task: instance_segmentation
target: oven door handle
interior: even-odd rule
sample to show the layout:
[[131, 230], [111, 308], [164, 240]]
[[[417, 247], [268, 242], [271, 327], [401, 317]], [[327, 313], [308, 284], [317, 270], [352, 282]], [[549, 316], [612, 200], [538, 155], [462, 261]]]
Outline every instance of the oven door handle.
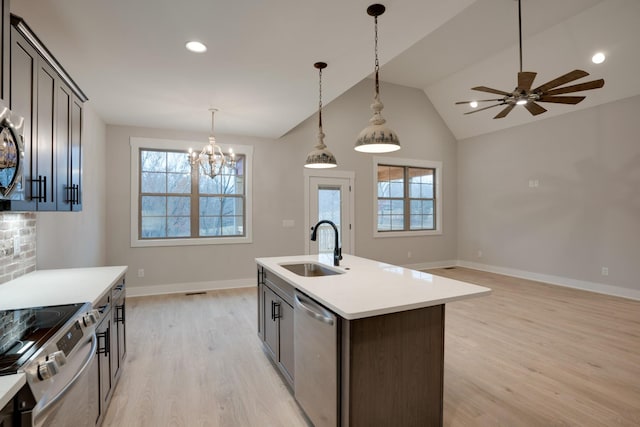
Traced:
[[98, 342], [95, 333], [91, 337], [91, 348], [80, 369], [59, 393], [46, 403], [43, 407], [39, 409], [33, 420], [34, 426], [38, 426], [39, 420], [43, 418], [46, 420], [48, 413], [56, 409], [65, 397], [80, 379], [84, 373], [88, 370], [96, 354]]

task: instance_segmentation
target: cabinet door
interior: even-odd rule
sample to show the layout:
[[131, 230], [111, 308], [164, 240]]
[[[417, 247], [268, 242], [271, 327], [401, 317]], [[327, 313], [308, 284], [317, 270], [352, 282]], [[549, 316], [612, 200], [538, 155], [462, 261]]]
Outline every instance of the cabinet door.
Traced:
[[15, 28], [11, 28], [11, 72], [12, 76], [10, 86], [10, 109], [16, 114], [22, 117], [24, 121], [23, 129], [24, 147], [24, 156], [25, 162], [23, 166], [22, 179], [17, 185], [11, 197], [12, 201], [12, 209], [19, 210], [36, 210], [35, 201], [31, 199], [31, 181], [33, 165], [32, 160], [32, 141], [35, 133], [33, 127], [35, 114], [34, 109], [34, 101], [37, 77], [37, 65], [38, 57], [36, 52]]
[[71, 186], [70, 165], [71, 117], [72, 94], [69, 88], [59, 80], [56, 86], [56, 144], [55, 148], [56, 154], [56, 209], [59, 211], [66, 211], [71, 210]]
[[121, 374], [121, 370], [124, 362], [124, 357], [126, 350], [126, 341], [125, 337], [126, 333], [125, 328], [125, 300], [122, 292], [118, 297], [114, 298], [112, 334], [111, 333], [112, 340], [111, 351], [112, 377], [114, 385], [117, 378]]
[[56, 72], [41, 59], [38, 63], [36, 99], [36, 135], [32, 146], [35, 163], [36, 177], [32, 177], [32, 197], [37, 200], [37, 211], [56, 210], [55, 198], [54, 157], [54, 119], [56, 84]]
[[111, 385], [110, 354], [110, 343], [111, 323], [110, 312], [105, 312], [103, 315], [105, 316], [96, 330], [98, 341], [97, 357], [99, 368], [99, 385], [100, 393], [99, 418], [103, 416], [106, 411], [110, 397]]
[[9, 107], [10, 75], [9, 65], [10, 63], [10, 15], [9, 0], [0, 0], [0, 84], [0, 105], [3, 107]]
[[273, 357], [273, 359], [277, 362], [279, 349], [278, 343], [279, 341], [278, 320], [276, 316], [278, 309], [279, 299], [275, 293], [265, 285], [264, 288], [264, 310], [265, 316], [264, 325], [265, 345]]
[[71, 128], [70, 151], [70, 173], [71, 199], [71, 211], [82, 211], [82, 187], [81, 183], [82, 173], [82, 117], [82, 113], [83, 103], [74, 95], [71, 107]]
[[279, 331], [279, 342], [280, 346], [279, 361], [289, 375], [292, 381], [294, 378], [294, 317], [293, 307], [289, 306], [286, 302], [282, 301], [280, 306]]

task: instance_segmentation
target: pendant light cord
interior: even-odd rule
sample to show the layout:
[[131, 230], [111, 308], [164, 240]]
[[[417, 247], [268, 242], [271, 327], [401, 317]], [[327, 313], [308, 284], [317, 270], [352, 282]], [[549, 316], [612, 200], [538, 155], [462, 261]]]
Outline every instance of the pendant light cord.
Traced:
[[320, 68], [319, 71], [319, 128], [321, 132], [322, 130], [322, 68]]
[[379, 71], [378, 48], [378, 17], [374, 15], [375, 31], [374, 43], [375, 49], [374, 47], [375, 57], [375, 82], [376, 100], [379, 95]]
[[519, 49], [520, 71], [521, 73], [523, 69], [522, 62], [522, 33], [521, 12], [521, 0], [518, 0], [518, 16], [519, 36]]

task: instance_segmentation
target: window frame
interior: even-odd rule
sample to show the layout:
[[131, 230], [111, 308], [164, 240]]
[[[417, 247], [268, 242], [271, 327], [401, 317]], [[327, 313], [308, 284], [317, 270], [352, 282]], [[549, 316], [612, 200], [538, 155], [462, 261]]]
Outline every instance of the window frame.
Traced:
[[245, 180], [244, 220], [245, 236], [178, 237], [147, 239], [139, 238], [140, 216], [140, 150], [173, 151], [186, 151], [191, 147], [200, 147], [207, 142], [198, 141], [171, 140], [152, 138], [130, 137], [131, 159], [130, 169], [131, 175], [131, 187], [130, 192], [131, 198], [130, 241], [131, 247], [160, 247], [206, 245], [231, 244], [241, 244], [252, 243], [252, 168], [253, 146], [230, 144], [219, 144], [223, 151], [228, 152], [231, 148], [236, 154], [245, 156], [244, 182]]
[[[443, 222], [442, 213], [443, 202], [442, 197], [442, 162], [438, 161], [373, 156], [373, 237], [375, 238], [441, 235]], [[413, 230], [409, 229], [389, 231], [378, 231], [378, 166], [394, 166], [406, 168], [426, 168], [434, 170], [434, 229], [426, 230]], [[411, 199], [406, 193], [403, 199], [403, 204], [405, 208]], [[408, 215], [407, 211], [404, 215]]]

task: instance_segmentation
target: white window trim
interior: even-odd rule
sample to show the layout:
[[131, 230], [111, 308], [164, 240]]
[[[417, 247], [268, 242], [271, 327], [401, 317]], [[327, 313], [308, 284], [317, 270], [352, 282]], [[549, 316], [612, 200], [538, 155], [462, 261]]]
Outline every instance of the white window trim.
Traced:
[[[443, 221], [442, 210], [443, 203], [442, 196], [442, 162], [416, 159], [406, 159], [391, 157], [383, 157], [373, 156], [373, 238], [401, 237], [407, 237], [437, 235], [442, 235], [442, 225]], [[377, 230], [378, 218], [378, 202], [377, 175], [378, 165], [386, 165], [431, 168], [435, 169], [435, 174], [436, 222], [436, 228], [431, 230], [395, 231], [381, 232]]]
[[235, 153], [245, 155], [245, 192], [245, 236], [239, 237], [213, 237], [174, 239], [139, 239], [138, 221], [139, 199], [139, 154], [141, 148], [168, 150], [187, 150], [191, 147], [201, 147], [205, 142], [199, 142], [179, 140], [170, 140], [151, 138], [130, 137], [131, 155], [131, 186], [130, 239], [131, 247], [160, 247], [228, 244], [241, 244], [252, 243], [252, 166], [253, 146], [218, 144], [224, 152], [232, 148]]

